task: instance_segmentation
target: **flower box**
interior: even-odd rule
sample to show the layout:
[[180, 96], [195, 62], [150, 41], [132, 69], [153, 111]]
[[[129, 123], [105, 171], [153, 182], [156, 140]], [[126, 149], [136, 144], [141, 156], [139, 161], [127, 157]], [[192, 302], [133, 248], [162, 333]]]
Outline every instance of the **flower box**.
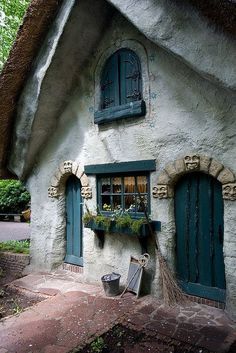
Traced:
[[[139, 233], [134, 233], [130, 227], [119, 227], [117, 226], [115, 221], [111, 221], [111, 223], [108, 230], [103, 224], [96, 223], [95, 220], [92, 220], [85, 224], [85, 228], [89, 228], [94, 231], [100, 233], [117, 233], [131, 235], [135, 235], [141, 238], [148, 237], [150, 232], [149, 227], [147, 223], [145, 223], [141, 225]], [[151, 221], [150, 223], [153, 230], [156, 231], [160, 231], [161, 229], [161, 223], [158, 221]]]

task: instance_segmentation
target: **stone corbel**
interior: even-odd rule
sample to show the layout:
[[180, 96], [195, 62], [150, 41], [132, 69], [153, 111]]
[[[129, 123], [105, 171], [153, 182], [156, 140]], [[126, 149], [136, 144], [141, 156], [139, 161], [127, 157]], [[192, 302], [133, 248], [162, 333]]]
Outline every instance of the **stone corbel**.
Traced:
[[153, 189], [152, 193], [154, 198], [165, 199], [172, 197], [173, 197], [173, 191], [170, 187], [169, 185], [165, 184], [160, 184], [158, 185], [153, 187]]
[[222, 189], [223, 199], [225, 200], [236, 201], [236, 183], [230, 183], [222, 185]]
[[64, 169], [64, 173], [63, 174], [65, 173], [66, 174], [70, 173], [71, 175], [72, 171], [73, 161], [69, 160], [65, 161], [64, 160], [62, 168]]
[[200, 156], [198, 155], [186, 155], [184, 158], [184, 160], [186, 171], [199, 170], [200, 166]]
[[91, 199], [92, 197], [92, 191], [91, 187], [87, 186], [83, 187], [82, 186], [81, 192], [81, 196], [85, 199]]
[[48, 189], [48, 197], [53, 198], [55, 198], [59, 196], [58, 188], [53, 186], [50, 186]]

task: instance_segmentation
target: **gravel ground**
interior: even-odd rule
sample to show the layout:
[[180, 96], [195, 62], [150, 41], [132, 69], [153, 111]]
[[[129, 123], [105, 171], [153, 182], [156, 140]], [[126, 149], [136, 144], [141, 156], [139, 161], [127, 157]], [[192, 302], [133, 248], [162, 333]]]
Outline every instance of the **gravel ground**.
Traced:
[[12, 222], [0, 222], [0, 241], [17, 240], [29, 239], [30, 237], [30, 226], [28, 223]]

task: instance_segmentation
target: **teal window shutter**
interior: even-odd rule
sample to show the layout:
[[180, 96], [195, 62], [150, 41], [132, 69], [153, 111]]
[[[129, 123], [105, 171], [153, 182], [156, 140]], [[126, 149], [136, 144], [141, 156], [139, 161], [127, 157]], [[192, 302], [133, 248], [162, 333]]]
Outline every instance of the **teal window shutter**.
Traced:
[[135, 53], [129, 50], [125, 49], [119, 52], [120, 72], [119, 79], [120, 77], [120, 104], [124, 104], [136, 101], [141, 100], [142, 96], [141, 81], [141, 70], [140, 63], [139, 59]]
[[141, 66], [139, 58], [132, 50], [126, 49], [120, 49], [107, 59], [101, 77], [101, 99], [100, 110], [95, 112], [95, 123], [100, 124], [125, 118], [145, 116], [146, 111], [146, 107], [145, 103], [142, 99], [142, 85]]
[[101, 82], [101, 109], [104, 109], [119, 105], [119, 93], [118, 81], [119, 83], [118, 74], [118, 56], [116, 55], [112, 55], [107, 61], [102, 73]]

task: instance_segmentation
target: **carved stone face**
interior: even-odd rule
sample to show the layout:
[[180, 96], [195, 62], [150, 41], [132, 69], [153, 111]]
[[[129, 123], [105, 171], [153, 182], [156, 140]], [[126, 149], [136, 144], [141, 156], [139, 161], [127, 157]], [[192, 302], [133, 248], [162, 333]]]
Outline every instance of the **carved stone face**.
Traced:
[[236, 183], [231, 183], [223, 185], [223, 189], [222, 190], [223, 194], [223, 198], [227, 200], [235, 201], [236, 199]]
[[65, 161], [64, 163], [64, 167], [65, 173], [72, 173], [72, 166], [73, 162], [71, 161]]
[[52, 187], [52, 186], [48, 188], [48, 196], [52, 198], [57, 196], [58, 195], [57, 192], [57, 188], [56, 187]]
[[161, 199], [166, 198], [168, 198], [168, 185], [159, 185], [154, 187], [153, 188], [153, 197]]
[[200, 164], [200, 157], [197, 155], [192, 155], [190, 156], [186, 156], [184, 157], [184, 161], [186, 168], [186, 170], [194, 170], [199, 168]]
[[157, 198], [158, 197], [157, 192], [157, 186], [154, 186], [152, 192], [154, 198]]
[[86, 199], [88, 199], [92, 198], [92, 191], [91, 187], [82, 187], [81, 192], [81, 196]]

